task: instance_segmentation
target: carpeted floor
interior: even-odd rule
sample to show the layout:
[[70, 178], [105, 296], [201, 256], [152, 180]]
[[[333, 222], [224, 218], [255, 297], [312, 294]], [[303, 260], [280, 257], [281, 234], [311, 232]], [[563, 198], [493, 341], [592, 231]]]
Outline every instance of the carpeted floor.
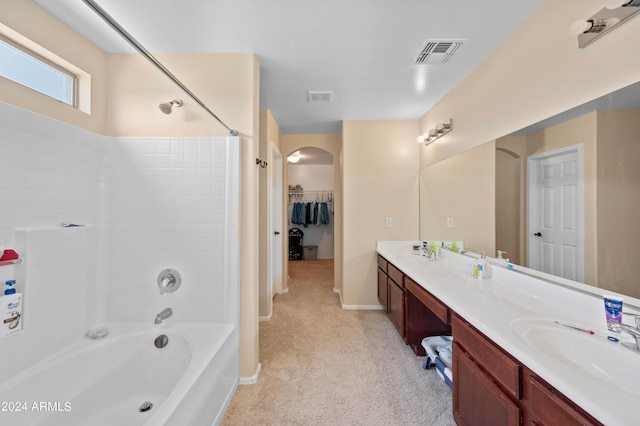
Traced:
[[223, 420], [224, 425], [454, 425], [451, 409], [451, 391], [438, 377], [435, 369], [425, 371], [421, 368], [424, 358], [418, 357], [405, 345], [394, 327], [383, 311], [357, 311], [340, 309], [339, 295], [333, 293], [333, 262], [328, 260], [289, 262], [290, 284], [289, 293], [275, 296], [272, 321], [260, 323], [260, 358], [262, 372], [256, 384], [239, 387]]

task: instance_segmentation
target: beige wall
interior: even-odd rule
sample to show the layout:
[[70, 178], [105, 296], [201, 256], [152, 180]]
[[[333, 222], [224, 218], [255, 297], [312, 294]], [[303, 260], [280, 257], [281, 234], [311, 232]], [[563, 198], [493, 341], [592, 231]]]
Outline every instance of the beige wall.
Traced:
[[420, 119], [420, 134], [453, 117], [454, 131], [421, 150], [421, 168], [527, 126], [548, 117], [640, 80], [640, 45], [637, 41], [637, 35], [640, 31], [640, 19], [634, 18], [584, 49], [578, 49], [576, 37], [568, 35], [568, 26], [577, 19], [585, 19], [602, 8], [601, 0], [572, 0], [546, 2], [497, 49]]
[[[419, 212], [418, 145], [416, 141], [418, 126], [417, 121], [343, 121], [343, 142], [343, 255], [342, 298], [343, 306], [350, 308], [364, 307], [369, 308], [377, 307], [376, 244], [377, 240], [417, 240], [419, 231]], [[385, 217], [393, 217], [393, 228], [385, 228]]]
[[636, 297], [640, 297], [640, 260], [640, 229], [639, 223], [640, 198], [640, 111], [608, 111], [598, 113], [597, 122], [597, 235], [598, 256], [597, 261], [598, 286]]
[[[226, 136], [228, 131], [194, 101], [143, 57], [137, 54], [109, 55], [108, 65], [109, 83], [108, 124], [108, 134], [114, 136], [158, 136], [177, 135], [189, 137], [200, 136]], [[157, 54], [157, 59], [162, 63], [185, 85], [193, 92], [229, 127], [238, 131], [240, 136], [256, 139], [257, 125], [253, 121], [258, 119], [253, 103], [255, 83], [255, 73], [254, 64], [257, 60], [253, 54]], [[165, 115], [159, 110], [158, 105], [176, 98], [183, 99], [183, 107], [174, 109], [171, 115]]]
[[[513, 263], [526, 266], [527, 253], [526, 248], [526, 231], [527, 227], [526, 202], [527, 185], [526, 166], [527, 157], [526, 136], [506, 136], [496, 140], [496, 250], [504, 250], [508, 252], [507, 257]], [[508, 165], [497, 162], [501, 152], [503, 161], [507, 156], [511, 158]], [[507, 170], [500, 168], [505, 166], [511, 169]], [[503, 236], [504, 240], [499, 239], [499, 235]], [[513, 180], [510, 182], [503, 182], [503, 180]], [[513, 217], [515, 210], [517, 217]], [[514, 231], [518, 235], [511, 235]]]
[[[439, 240], [463, 240], [465, 249], [477, 252], [484, 251], [489, 256], [495, 256], [495, 142], [490, 142], [446, 160], [422, 169], [420, 175], [420, 238]], [[447, 218], [454, 218], [454, 228], [447, 228]]]
[[495, 148], [495, 198], [496, 202], [495, 215], [495, 244], [496, 250], [502, 250], [504, 257], [509, 258], [512, 263], [523, 265], [520, 251], [521, 225], [520, 221], [521, 209], [520, 203], [522, 198], [521, 193], [521, 171], [523, 159], [510, 151]]
[[106, 134], [106, 98], [107, 54], [94, 45], [32, 1], [28, 0], [0, 0], [0, 33], [11, 33], [15, 31], [53, 54], [74, 65], [91, 75], [91, 115], [6, 79], [0, 77], [0, 101], [40, 114], [101, 134]]

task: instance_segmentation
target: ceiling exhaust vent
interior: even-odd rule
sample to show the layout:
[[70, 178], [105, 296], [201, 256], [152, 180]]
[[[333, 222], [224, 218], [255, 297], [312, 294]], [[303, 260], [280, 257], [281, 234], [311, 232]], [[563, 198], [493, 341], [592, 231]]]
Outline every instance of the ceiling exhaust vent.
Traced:
[[462, 46], [466, 40], [435, 40], [426, 40], [421, 49], [420, 49], [413, 62], [415, 65], [436, 64], [440, 64], [445, 63], [450, 60], [450, 59], [460, 46]]
[[307, 101], [311, 103], [324, 103], [333, 101], [333, 92], [329, 91], [307, 91]]

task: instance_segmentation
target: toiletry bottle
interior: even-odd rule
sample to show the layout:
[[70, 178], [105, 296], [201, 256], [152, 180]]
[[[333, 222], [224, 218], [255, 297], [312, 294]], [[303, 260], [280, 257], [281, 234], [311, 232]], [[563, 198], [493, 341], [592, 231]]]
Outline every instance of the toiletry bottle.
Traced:
[[502, 256], [507, 253], [507, 252], [499, 250], [496, 252], [498, 253], [497, 260], [498, 265], [499, 265], [506, 268], [507, 264], [507, 260]]
[[17, 293], [14, 287], [16, 282], [15, 280], [10, 280], [5, 283], [6, 287], [4, 294], [0, 299], [0, 339], [8, 337], [21, 331], [22, 325], [22, 293]]
[[457, 242], [455, 241], [453, 241], [451, 246], [451, 250], [456, 253], [458, 252]]
[[435, 260], [436, 260], [436, 245], [435, 241], [432, 241], [430, 246], [432, 254], [432, 259]]
[[480, 251], [480, 256], [477, 260], [477, 278], [479, 279], [483, 279], [484, 277], [484, 273], [486, 265], [484, 260], [485, 256], [484, 251]]

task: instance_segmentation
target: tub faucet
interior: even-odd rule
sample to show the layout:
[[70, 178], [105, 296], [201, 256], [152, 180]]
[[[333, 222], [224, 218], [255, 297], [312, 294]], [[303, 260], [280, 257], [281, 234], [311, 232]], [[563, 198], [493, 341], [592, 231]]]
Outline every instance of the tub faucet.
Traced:
[[171, 308], [166, 308], [163, 310], [158, 314], [157, 314], [155, 319], [154, 324], [161, 324], [164, 319], [166, 319], [171, 316], [173, 312]]

